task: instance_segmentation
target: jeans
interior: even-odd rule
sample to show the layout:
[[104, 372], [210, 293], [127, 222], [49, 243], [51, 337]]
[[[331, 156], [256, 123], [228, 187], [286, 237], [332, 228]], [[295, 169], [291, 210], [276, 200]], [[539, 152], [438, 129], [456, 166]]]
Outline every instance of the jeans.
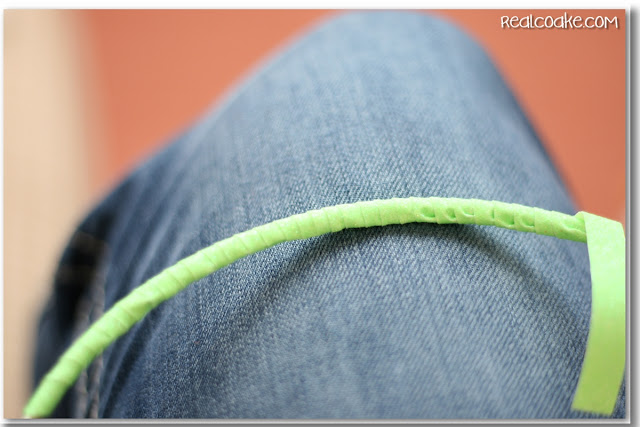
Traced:
[[[344, 231], [300, 241], [284, 243], [241, 260], [197, 282], [158, 307], [113, 344], [82, 375], [55, 412], [54, 416], [229, 418], [582, 418], [596, 415], [570, 410], [588, 336], [591, 298], [589, 263], [586, 244], [492, 227], [469, 225], [410, 224]], [[425, 14], [398, 12], [360, 12], [339, 15], [321, 24], [277, 54], [224, 102], [129, 175], [79, 226], [62, 256], [52, 295], [39, 324], [34, 378], [38, 381], [75, 336], [132, 289], [184, 257], [219, 240], [270, 221], [325, 206], [367, 200], [417, 196], [476, 198], [516, 203], [572, 214], [576, 211], [550, 159], [509, 89], [479, 45], [455, 26]], [[624, 383], [613, 417], [625, 417]]]

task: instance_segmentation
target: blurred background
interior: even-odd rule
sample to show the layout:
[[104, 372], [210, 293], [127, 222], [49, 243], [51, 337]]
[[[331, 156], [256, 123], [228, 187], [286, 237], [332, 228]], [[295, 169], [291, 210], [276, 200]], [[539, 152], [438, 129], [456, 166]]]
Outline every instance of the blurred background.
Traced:
[[[260, 62], [310, 26], [340, 11], [310, 10], [209, 10], [205, 11], [147, 10], [4, 10], [4, 417], [18, 418], [31, 390], [31, 362], [37, 317], [49, 294], [56, 261], [76, 224], [130, 169], [199, 117]], [[469, 10], [439, 10], [430, 12], [460, 25], [484, 45], [521, 103], [565, 181], [579, 209], [625, 222], [625, 10], [567, 11], [570, 15], [618, 17], [620, 29], [596, 30], [546, 29], [542, 30], [500, 29], [500, 15], [525, 16], [533, 11]], [[559, 16], [563, 11], [535, 10], [535, 16]]]

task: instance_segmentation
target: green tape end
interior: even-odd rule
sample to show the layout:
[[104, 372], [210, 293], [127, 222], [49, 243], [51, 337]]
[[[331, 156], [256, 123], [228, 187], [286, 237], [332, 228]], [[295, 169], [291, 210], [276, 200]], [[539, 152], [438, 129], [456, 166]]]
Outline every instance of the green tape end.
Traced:
[[613, 413], [617, 399], [617, 392], [613, 399], [607, 398], [602, 399], [596, 395], [598, 393], [581, 392], [581, 394], [577, 390], [572, 403], [571, 409], [575, 411], [579, 411], [595, 413], [601, 415], [610, 415]]
[[626, 311], [626, 301], [625, 238], [622, 225], [618, 222], [581, 211], [585, 222], [585, 226], [591, 271], [592, 295], [591, 319], [586, 350], [578, 384], [571, 409], [608, 415], [613, 413], [624, 374], [625, 363]]

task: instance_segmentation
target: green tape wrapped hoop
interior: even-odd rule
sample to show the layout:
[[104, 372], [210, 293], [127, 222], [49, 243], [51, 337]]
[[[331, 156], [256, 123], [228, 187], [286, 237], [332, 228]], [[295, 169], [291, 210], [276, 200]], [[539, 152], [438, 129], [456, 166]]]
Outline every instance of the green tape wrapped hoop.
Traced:
[[573, 404], [574, 409], [611, 415], [623, 376], [625, 360], [625, 299], [624, 234], [619, 223], [582, 212], [574, 216], [516, 204], [472, 199], [444, 198], [413, 198], [366, 201], [322, 208], [271, 222], [222, 240], [187, 257], [148, 280], [114, 305], [83, 333], [59, 359], [56, 364], [44, 377], [24, 409], [24, 415], [29, 418], [46, 417], [53, 411], [67, 390], [96, 357], [154, 308], [194, 282], [244, 257], [283, 242], [304, 239], [346, 229], [421, 222], [425, 223], [489, 225], [587, 243], [591, 265], [593, 288], [591, 326], [583, 365]]

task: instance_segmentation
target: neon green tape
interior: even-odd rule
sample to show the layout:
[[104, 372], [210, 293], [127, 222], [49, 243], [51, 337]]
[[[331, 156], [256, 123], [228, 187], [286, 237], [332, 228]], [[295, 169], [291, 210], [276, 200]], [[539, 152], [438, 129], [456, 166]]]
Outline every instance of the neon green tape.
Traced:
[[592, 299], [590, 329], [582, 369], [572, 405], [572, 409], [608, 414], [613, 412], [624, 373], [625, 363], [625, 333], [626, 329], [625, 294], [626, 289], [625, 274], [625, 238], [621, 223], [583, 212], [587, 237], [588, 250], [591, 269]]
[[[156, 306], [170, 298], [190, 284], [241, 258], [283, 242], [308, 238], [346, 229], [418, 222], [445, 224], [466, 224], [491, 225], [520, 231], [536, 233], [586, 243], [585, 221], [582, 214], [574, 216], [515, 204], [471, 199], [441, 198], [407, 198], [369, 201], [323, 208], [281, 219], [232, 236], [203, 249], [171, 266], [144, 283], [118, 302], [80, 336], [44, 377], [24, 409], [24, 415], [31, 418], [48, 416], [54, 409], [68, 388], [74, 383], [81, 372], [88, 367], [92, 360]], [[594, 392], [591, 387], [585, 392], [588, 397]], [[588, 402], [585, 407], [592, 408]]]

